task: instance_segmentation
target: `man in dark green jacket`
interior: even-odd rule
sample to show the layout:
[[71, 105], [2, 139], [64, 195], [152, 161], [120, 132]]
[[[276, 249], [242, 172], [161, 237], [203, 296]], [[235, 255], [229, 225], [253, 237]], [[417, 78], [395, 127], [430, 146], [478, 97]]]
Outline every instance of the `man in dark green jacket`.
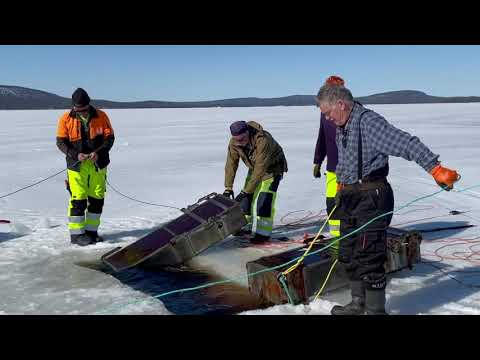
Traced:
[[269, 240], [272, 232], [277, 189], [284, 173], [288, 171], [286, 158], [280, 145], [275, 141], [270, 133], [264, 130], [261, 125], [253, 121], [247, 122], [239, 121], [231, 124], [230, 129], [232, 137], [229, 143], [225, 171], [225, 191], [223, 195], [234, 198], [233, 185], [240, 158], [249, 169], [243, 190], [234, 200], [239, 201], [251, 227], [252, 237], [250, 242], [261, 243]]

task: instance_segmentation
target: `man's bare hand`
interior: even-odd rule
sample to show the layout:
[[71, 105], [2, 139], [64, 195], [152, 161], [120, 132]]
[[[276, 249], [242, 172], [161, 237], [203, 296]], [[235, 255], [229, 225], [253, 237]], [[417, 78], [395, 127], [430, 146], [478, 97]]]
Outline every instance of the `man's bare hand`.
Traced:
[[94, 162], [96, 162], [98, 160], [98, 156], [96, 152], [92, 152], [91, 154], [90, 152], [89, 159], [92, 160]]
[[87, 160], [89, 157], [89, 155], [88, 154], [80, 153], [78, 155], [78, 160], [81, 161]]

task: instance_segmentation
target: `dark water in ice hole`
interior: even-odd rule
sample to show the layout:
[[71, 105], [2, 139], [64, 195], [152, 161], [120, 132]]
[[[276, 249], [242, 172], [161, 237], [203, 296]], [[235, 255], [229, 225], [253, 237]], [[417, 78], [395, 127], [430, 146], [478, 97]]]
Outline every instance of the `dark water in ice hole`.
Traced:
[[[168, 295], [159, 299], [171, 313], [182, 315], [194, 315], [198, 314], [221, 315], [227, 315], [236, 314], [243, 311], [265, 308], [273, 304], [266, 304], [250, 294], [247, 288], [234, 283], [227, 283], [202, 289]], [[159, 267], [148, 267], [140, 265], [117, 273], [99, 260], [94, 264], [76, 264], [78, 265], [88, 267], [108, 274], [136, 290], [152, 296], [178, 289], [198, 286], [224, 279], [207, 272], [185, 267], [180, 270], [166, 270]], [[316, 222], [303, 224], [297, 235], [302, 234], [307, 230], [311, 232], [319, 229], [311, 230], [312, 225], [318, 227]]]
[[[255, 297], [249, 293], [248, 289], [237, 284], [227, 283], [207, 288], [168, 295], [159, 299], [171, 313], [179, 315], [230, 315], [245, 311], [267, 307]], [[138, 266], [116, 273], [100, 261], [94, 264], [76, 264], [104, 272], [112, 276], [131, 288], [152, 296], [152, 301], [158, 301], [153, 296], [166, 292], [183, 288], [193, 287], [224, 279], [214, 276], [206, 272], [184, 267], [180, 270]]]

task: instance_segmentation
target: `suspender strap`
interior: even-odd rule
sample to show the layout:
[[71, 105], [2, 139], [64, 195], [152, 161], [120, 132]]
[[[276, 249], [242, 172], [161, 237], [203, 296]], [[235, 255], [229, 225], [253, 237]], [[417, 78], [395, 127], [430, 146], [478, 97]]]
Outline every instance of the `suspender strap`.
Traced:
[[358, 171], [357, 176], [358, 174], [358, 182], [361, 183], [362, 181], [363, 175], [362, 177], [363, 169], [363, 157], [362, 146], [361, 125], [361, 120], [364, 114], [370, 110], [367, 110], [361, 113], [358, 123], [359, 130], [358, 147], [358, 152], [357, 157]]

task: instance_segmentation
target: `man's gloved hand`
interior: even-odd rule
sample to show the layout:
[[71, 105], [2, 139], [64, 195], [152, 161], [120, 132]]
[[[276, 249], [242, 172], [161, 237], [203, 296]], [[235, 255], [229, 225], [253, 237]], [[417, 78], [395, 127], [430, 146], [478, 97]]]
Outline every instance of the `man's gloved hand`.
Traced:
[[320, 164], [314, 164], [313, 169], [313, 174], [314, 178], [319, 178], [321, 177]]
[[234, 194], [233, 190], [225, 189], [224, 194], [223, 192], [223, 196], [227, 197], [228, 198], [232, 198], [230, 199], [234, 200]]
[[443, 167], [439, 164], [433, 168], [430, 172], [433, 177], [439, 186], [443, 188], [444, 190], [449, 191], [453, 188], [453, 184], [460, 179], [460, 175], [454, 170]]

